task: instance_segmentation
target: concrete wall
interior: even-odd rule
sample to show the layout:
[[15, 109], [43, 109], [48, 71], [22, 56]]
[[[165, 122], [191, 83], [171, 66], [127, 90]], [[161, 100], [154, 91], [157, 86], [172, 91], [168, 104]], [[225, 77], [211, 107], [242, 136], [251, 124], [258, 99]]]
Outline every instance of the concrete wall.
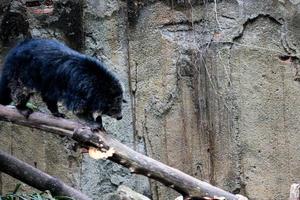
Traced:
[[[115, 137], [135, 149], [163, 162], [232, 192], [245, 194], [251, 199], [267, 200], [271, 199], [282, 200], [287, 199], [290, 184], [300, 179], [299, 133], [300, 103], [299, 63], [300, 37], [300, 2], [296, 0], [242, 1], [236, 0], [216, 1], [146, 1], [138, 0], [118, 1], [65, 1], [55, 1], [55, 13], [50, 16], [39, 16], [28, 13], [23, 14], [28, 21], [28, 32], [34, 36], [57, 38], [64, 41], [73, 47], [102, 60], [118, 73], [126, 86], [127, 97], [130, 103], [125, 106], [125, 119], [120, 122], [107, 119], [104, 126], [115, 133]], [[136, 176], [129, 175], [128, 171], [108, 161], [95, 161], [86, 156], [81, 156], [65, 148], [61, 139], [40, 132], [11, 125], [1, 125], [0, 147], [30, 163], [36, 162], [38, 167], [65, 180], [97, 199], [108, 199], [119, 184], [124, 184], [155, 199], [173, 199], [179, 195], [155, 182]], [[26, 23], [22, 22], [23, 28], [14, 33], [10, 33], [9, 44], [16, 38], [21, 38], [25, 35]], [[2, 175], [2, 190], [6, 191], [13, 186], [13, 182]], [[8, 47], [2, 45], [1, 52], [3, 57]], [[0, 11], [2, 19], [8, 11]], [[17, 7], [10, 12], [22, 12]], [[8, 8], [4, 2], [3, 9]]]

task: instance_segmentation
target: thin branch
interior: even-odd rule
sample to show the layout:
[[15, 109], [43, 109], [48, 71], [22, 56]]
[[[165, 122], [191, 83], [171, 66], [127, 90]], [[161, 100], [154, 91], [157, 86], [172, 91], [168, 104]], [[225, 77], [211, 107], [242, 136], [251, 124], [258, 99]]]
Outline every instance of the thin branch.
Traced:
[[51, 176], [39, 170], [24, 162], [19, 160], [12, 156], [0, 150], [0, 171], [5, 173], [31, 186], [42, 191], [48, 190], [55, 196], [64, 196], [71, 197], [77, 200], [91, 200], [89, 197], [75, 189], [67, 185], [58, 179]]
[[58, 118], [44, 114], [35, 112], [26, 120], [16, 109], [5, 107], [0, 104], [0, 120], [5, 121], [10, 121], [14, 123], [43, 130], [57, 134], [65, 135], [84, 145], [94, 146], [98, 148], [103, 152], [109, 151], [114, 153], [108, 159], [126, 167], [133, 173], [143, 175], [156, 180], [173, 189], [182, 194], [185, 198], [190, 197], [196, 197], [199, 199], [205, 198], [220, 199], [225, 198], [228, 200], [239, 200], [240, 198], [235, 195], [213, 186], [208, 183], [201, 181], [178, 170], [139, 153], [133, 150], [114, 139], [110, 135], [100, 132], [94, 133], [87, 127], [83, 127], [83, 125], [70, 120]]

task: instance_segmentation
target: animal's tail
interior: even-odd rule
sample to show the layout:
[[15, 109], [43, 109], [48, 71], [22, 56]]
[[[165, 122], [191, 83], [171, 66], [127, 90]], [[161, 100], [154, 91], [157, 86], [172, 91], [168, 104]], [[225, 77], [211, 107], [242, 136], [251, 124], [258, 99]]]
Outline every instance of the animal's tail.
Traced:
[[10, 94], [11, 94], [10, 88], [8, 86], [8, 81], [6, 77], [4, 76], [3, 75], [0, 79], [0, 104], [5, 105], [7, 105], [11, 103], [12, 101]]

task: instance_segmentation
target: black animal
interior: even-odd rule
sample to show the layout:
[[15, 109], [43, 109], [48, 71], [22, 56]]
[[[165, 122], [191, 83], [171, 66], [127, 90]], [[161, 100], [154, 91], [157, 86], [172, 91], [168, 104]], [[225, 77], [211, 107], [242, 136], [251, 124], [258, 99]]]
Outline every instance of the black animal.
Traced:
[[35, 92], [39, 92], [43, 100], [53, 115], [59, 117], [65, 117], [58, 110], [57, 102], [60, 101], [70, 110], [79, 117], [95, 124], [99, 124], [98, 128], [103, 128], [101, 115], [106, 115], [117, 119], [118, 120], [122, 119], [122, 111], [123, 91], [121, 83], [112, 72], [107, 69], [101, 62], [92, 57], [82, 54], [71, 49], [65, 45], [55, 40], [45, 39], [29, 39], [20, 43], [8, 53], [5, 61], [0, 83], [0, 104], [7, 105], [13, 101], [20, 112], [27, 117], [34, 111], [26, 107], [26, 103]]

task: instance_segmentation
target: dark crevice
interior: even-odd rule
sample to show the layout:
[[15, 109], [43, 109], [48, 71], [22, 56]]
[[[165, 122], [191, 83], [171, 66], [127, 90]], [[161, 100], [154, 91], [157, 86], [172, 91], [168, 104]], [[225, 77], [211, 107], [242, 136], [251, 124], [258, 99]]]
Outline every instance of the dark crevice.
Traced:
[[203, 4], [214, 2], [214, 0], [155, 0], [167, 4], [171, 9], [178, 10], [185, 10], [190, 7], [192, 6], [205, 5]]
[[54, 11], [54, 15], [58, 13], [59, 17], [57, 21], [55, 21], [50, 24], [53, 28], [57, 28], [63, 32], [66, 38], [68, 44], [73, 48], [77, 50], [82, 50], [84, 46], [84, 40], [85, 34], [84, 36], [83, 21], [83, 8], [84, 4], [83, 0], [78, 0], [80, 1], [67, 1], [66, 3], [60, 2], [56, 2], [54, 6], [55, 10]]
[[294, 77], [294, 81], [296, 81], [300, 82], [300, 59], [298, 57], [292, 56], [290, 58], [291, 63], [295, 70], [296, 71]]
[[0, 195], [3, 195], [3, 190], [2, 192], [3, 188], [3, 183], [2, 178], [2, 174], [0, 171]]
[[281, 30], [281, 42], [282, 46], [286, 53], [290, 55], [291, 54], [297, 54], [297, 50], [289, 44], [287, 36], [288, 36], [288, 32], [289, 32], [287, 27], [287, 23], [285, 20]]
[[236, 20], [236, 18], [226, 15], [222, 14], [221, 17], [232, 20]]
[[216, 184], [215, 177], [215, 159], [214, 161], [215, 155], [214, 157], [215, 153], [214, 149], [215, 145], [215, 133], [210, 129], [212, 128], [207, 128], [207, 132], [209, 140], [209, 146], [210, 162], [210, 176], [209, 178], [210, 184], [214, 185]]
[[287, 61], [291, 59], [291, 56], [287, 55], [280, 55], [278, 56], [281, 61]]
[[141, 8], [145, 5], [145, 1], [143, 0], [127, 0], [127, 5], [128, 19], [129, 25], [130, 27], [135, 25], [139, 16], [139, 12]]
[[197, 25], [203, 23], [204, 20], [200, 19], [202, 20], [197, 20], [193, 21], [185, 20], [177, 22], [169, 22], [164, 24], [159, 28], [167, 28], [171, 26], [177, 27], [175, 26], [181, 26], [183, 25], [188, 26], [192, 29], [194, 25]]
[[152, 4], [157, 2], [161, 2], [167, 5], [172, 9], [177, 10], [185, 10], [190, 9], [191, 5], [192, 6], [202, 5], [206, 3], [215, 2], [212, 0], [205, 0], [201, 1], [197, 0], [156, 0], [149, 1], [145, 0], [127, 0], [127, 5], [128, 19], [129, 25], [130, 27], [134, 27], [136, 25], [140, 12], [141, 9], [147, 5]]
[[49, 6], [53, 5], [53, 1], [51, 0], [46, 0], [43, 2], [36, 0], [34, 1], [26, 1], [25, 3], [26, 7], [38, 7], [43, 5], [48, 6]]
[[10, 3], [10, 1], [6, 0], [8, 1], [1, 2], [0, 7], [0, 15], [2, 15], [6, 12], [9, 11]]
[[21, 38], [31, 37], [31, 35], [29, 31], [29, 23], [26, 15], [26, 11], [21, 6], [19, 10], [17, 10], [11, 11], [10, 7], [12, 6], [10, 5], [9, 4], [7, 8], [6, 6], [6, 11], [3, 11], [4, 7], [2, 10], [4, 15], [0, 26], [0, 39], [4, 47], [5, 46], [11, 46], [15, 44], [17, 39], [21, 36], [23, 37]]
[[257, 20], [263, 18], [268, 18], [272, 22], [276, 24], [281, 26], [282, 24], [283, 26], [283, 22], [277, 19], [269, 14], [258, 14], [257, 16], [250, 18], [249, 18], [242, 24], [242, 28], [239, 34], [231, 39], [233, 40], [231, 41], [234, 41], [238, 40], [242, 37], [247, 26], [254, 23]]
[[215, 184], [215, 171], [214, 173], [215, 167], [215, 149], [214, 151], [215, 143], [215, 131], [212, 123], [211, 108], [209, 99], [211, 94], [210, 78], [206, 70], [207, 70], [205, 66], [207, 64], [206, 60], [205, 53], [197, 54], [198, 59], [196, 63], [198, 66], [198, 75], [196, 83], [197, 85], [197, 93], [198, 97], [197, 104], [198, 120], [197, 118], [199, 129], [204, 138], [200, 139], [207, 141], [207, 149], [208, 159], [207, 161], [209, 164], [208, 174], [204, 174], [206, 179], [208, 179], [211, 184]]

